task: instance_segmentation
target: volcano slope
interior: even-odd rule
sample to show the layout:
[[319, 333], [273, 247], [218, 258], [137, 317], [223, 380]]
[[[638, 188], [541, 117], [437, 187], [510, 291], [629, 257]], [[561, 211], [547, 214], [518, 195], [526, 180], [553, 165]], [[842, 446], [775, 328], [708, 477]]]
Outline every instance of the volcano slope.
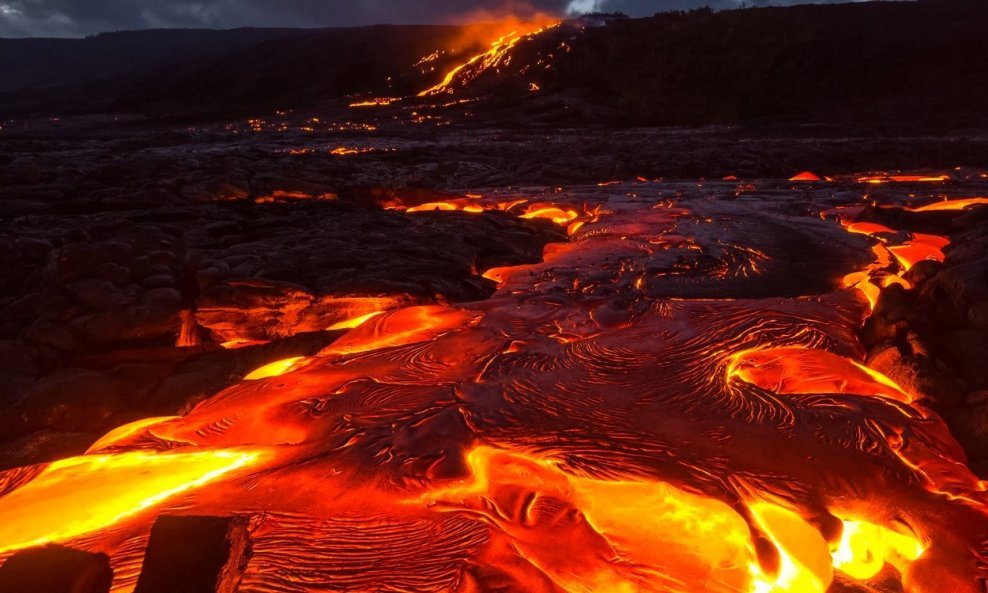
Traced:
[[[988, 521], [984, 484], [967, 466], [967, 456], [933, 407], [940, 397], [888, 366], [870, 368], [858, 333], [872, 312], [888, 308], [886, 294], [913, 287], [951, 252], [948, 229], [977, 227], [987, 185], [977, 172], [935, 178], [864, 176], [826, 182], [638, 181], [558, 188], [478, 189], [460, 195], [372, 196], [390, 217], [471, 217], [496, 211], [525, 220], [545, 217], [566, 230], [566, 240], [546, 246], [541, 262], [475, 270], [498, 285], [491, 298], [456, 304], [413, 305], [354, 320], [351, 329], [314, 354], [275, 361], [179, 415], [143, 419], [105, 434], [82, 455], [0, 473], [0, 550], [5, 554], [50, 541], [110, 555], [116, 592], [135, 586], [151, 525], [159, 514], [249, 516], [254, 550], [239, 583], [239, 591], [799, 591], [982, 591]], [[892, 221], [939, 226], [944, 235], [891, 227]]]

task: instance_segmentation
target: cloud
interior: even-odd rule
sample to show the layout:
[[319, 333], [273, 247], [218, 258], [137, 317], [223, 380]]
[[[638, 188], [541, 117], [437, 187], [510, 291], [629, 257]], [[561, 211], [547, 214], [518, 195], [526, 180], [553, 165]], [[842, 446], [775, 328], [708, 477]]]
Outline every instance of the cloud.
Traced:
[[379, 23], [422, 23], [455, 22], [470, 14], [480, 12], [490, 15], [511, 14], [522, 16], [539, 12], [563, 13], [567, 4], [565, 0], [195, 0], [0, 0], [0, 36], [81, 36], [105, 31], [165, 27], [201, 27], [224, 28], [247, 26], [264, 27], [306, 27], [349, 26]]
[[[108, 31], [154, 28], [306, 27], [349, 26], [383, 23], [409, 24], [461, 22], [477, 15], [492, 16], [513, 15], [522, 17], [539, 13], [562, 14], [595, 10], [624, 12], [632, 16], [645, 16], [664, 10], [690, 8], [708, 5], [718, 9], [738, 6], [738, 0], [0, 0], [0, 37], [50, 36], [82, 36]], [[775, 0], [790, 3], [794, 0]]]

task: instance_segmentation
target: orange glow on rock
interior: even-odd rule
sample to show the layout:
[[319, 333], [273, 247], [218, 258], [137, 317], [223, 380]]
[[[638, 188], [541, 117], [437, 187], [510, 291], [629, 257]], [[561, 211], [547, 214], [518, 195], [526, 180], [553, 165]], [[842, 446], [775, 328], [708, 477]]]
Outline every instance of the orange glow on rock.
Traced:
[[813, 182], [822, 181], [823, 179], [814, 173], [809, 171], [804, 171], [791, 177], [788, 181], [794, 181]]

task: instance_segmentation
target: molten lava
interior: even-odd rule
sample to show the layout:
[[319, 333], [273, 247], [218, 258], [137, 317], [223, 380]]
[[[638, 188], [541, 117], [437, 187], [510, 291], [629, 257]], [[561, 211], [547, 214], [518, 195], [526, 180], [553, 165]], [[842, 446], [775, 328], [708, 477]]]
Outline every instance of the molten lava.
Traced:
[[727, 371], [729, 379], [736, 378], [769, 391], [781, 394], [849, 393], [865, 396], [880, 396], [911, 404], [912, 397], [887, 377], [858, 363], [824, 350], [808, 349], [800, 347], [779, 347], [739, 352], [732, 356]]
[[348, 107], [355, 108], [386, 106], [402, 100], [400, 97], [379, 97], [350, 103]]
[[925, 550], [924, 545], [911, 534], [903, 534], [891, 529], [861, 521], [844, 521], [841, 539], [837, 547], [832, 553], [834, 568], [857, 580], [867, 580], [877, 575], [886, 563], [892, 565], [901, 573], [905, 572], [909, 564], [919, 558]]
[[[942, 250], [949, 244], [949, 239], [940, 236], [920, 233], [907, 233], [908, 239], [903, 240], [898, 232], [878, 223], [866, 222], [845, 222], [844, 226], [850, 232], [877, 238], [881, 242], [871, 249], [876, 256], [875, 262], [865, 270], [848, 274], [842, 280], [844, 287], [860, 289], [867, 298], [872, 308], [875, 306], [881, 288], [894, 284], [899, 284], [906, 288], [910, 288], [910, 283], [901, 276], [917, 263], [927, 260], [942, 262], [945, 256]], [[900, 272], [889, 272], [892, 258], [899, 264]]]
[[932, 174], [926, 175], [904, 174], [885, 174], [881, 174], [862, 176], [858, 178], [858, 182], [872, 184], [897, 183], [943, 183], [950, 180], [950, 176], [946, 174]]
[[552, 221], [557, 224], [564, 225], [576, 219], [579, 215], [576, 211], [570, 209], [566, 210], [556, 207], [548, 206], [550, 207], [538, 207], [534, 209], [530, 209], [520, 216], [524, 219], [539, 218], [544, 218]]
[[[794, 210], [792, 200], [737, 198], [735, 182], [644, 184], [638, 194], [592, 186], [538, 196], [449, 196], [390, 207], [408, 212], [475, 207], [568, 225], [568, 241], [546, 247], [543, 262], [486, 271], [500, 286], [488, 301], [415, 307], [384, 297], [300, 297], [309, 306], [323, 306], [319, 329], [350, 329], [314, 356], [286, 358], [261, 367], [180, 417], [149, 418], [111, 431], [83, 456], [0, 473], [0, 551], [56, 541], [110, 555], [119, 592], [132, 591], [150, 525], [159, 512], [252, 516], [252, 555], [240, 585], [244, 591], [445, 591], [823, 593], [835, 583], [861, 591], [884, 590], [891, 581], [908, 593], [980, 593], [986, 575], [988, 516], [984, 486], [966, 466], [962, 450], [924, 400], [865, 364], [856, 332], [869, 310], [865, 301], [837, 284], [861, 288], [873, 303], [879, 291], [923, 258], [941, 257], [947, 239], [868, 223], [836, 223], [811, 205]], [[199, 325], [236, 340], [237, 328], [198, 309]]]
[[350, 329], [357, 327], [372, 318], [385, 312], [383, 311], [374, 311], [335, 323], [328, 328], [327, 329], [331, 331]]
[[448, 71], [441, 82], [419, 93], [418, 97], [423, 97], [454, 93], [457, 88], [462, 88], [486, 71], [496, 71], [510, 60], [510, 53], [513, 47], [522, 40], [533, 37], [545, 30], [559, 24], [546, 17], [542, 17], [527, 23], [516, 19], [506, 20], [491, 26], [475, 26], [468, 29], [478, 35], [489, 35], [494, 31], [498, 32], [497, 37], [489, 42], [490, 49], [475, 55]]
[[907, 207], [907, 209], [916, 212], [947, 211], [963, 210], [974, 206], [988, 204], [988, 197], [973, 197], [971, 198], [949, 199], [932, 203], [918, 207]]
[[291, 357], [266, 364], [250, 372], [244, 376], [244, 380], [259, 380], [279, 376], [291, 371], [294, 367], [302, 361], [304, 357]]
[[199, 345], [196, 320], [193, 312], [189, 310], [181, 310], [180, 315], [181, 325], [176, 342], [176, 347], [193, 347]]
[[125, 452], [108, 455], [90, 455], [65, 459], [51, 464], [26, 485], [6, 495], [0, 508], [0, 552], [53, 542], [59, 542], [109, 526], [189, 490], [198, 488], [225, 475], [256, 463], [262, 455], [258, 452], [239, 450], [203, 450], [171, 453]]

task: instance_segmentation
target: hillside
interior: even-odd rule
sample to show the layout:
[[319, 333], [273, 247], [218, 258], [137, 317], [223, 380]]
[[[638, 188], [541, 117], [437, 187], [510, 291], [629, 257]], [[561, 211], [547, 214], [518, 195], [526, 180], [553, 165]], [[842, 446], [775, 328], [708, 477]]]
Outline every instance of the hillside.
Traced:
[[[527, 121], [542, 119], [595, 120], [602, 118], [633, 124], [688, 125], [717, 123], [814, 122], [885, 122], [965, 126], [988, 120], [988, 37], [982, 33], [988, 18], [988, 2], [881, 2], [658, 14], [651, 18], [616, 20], [597, 28], [571, 22], [518, 43], [504, 62], [456, 89], [455, 95], [486, 99], [472, 111]], [[0, 115], [121, 111], [161, 116], [225, 117], [284, 109], [344, 106], [348, 95], [411, 96], [439, 81], [443, 73], [487, 47], [490, 39], [450, 26], [381, 26], [350, 29], [197, 31], [153, 31], [107, 34], [84, 40], [0, 40], [0, 69], [7, 73], [0, 85]], [[419, 59], [439, 49], [440, 55], [427, 70], [413, 66]], [[432, 102], [449, 101], [445, 94]]]

